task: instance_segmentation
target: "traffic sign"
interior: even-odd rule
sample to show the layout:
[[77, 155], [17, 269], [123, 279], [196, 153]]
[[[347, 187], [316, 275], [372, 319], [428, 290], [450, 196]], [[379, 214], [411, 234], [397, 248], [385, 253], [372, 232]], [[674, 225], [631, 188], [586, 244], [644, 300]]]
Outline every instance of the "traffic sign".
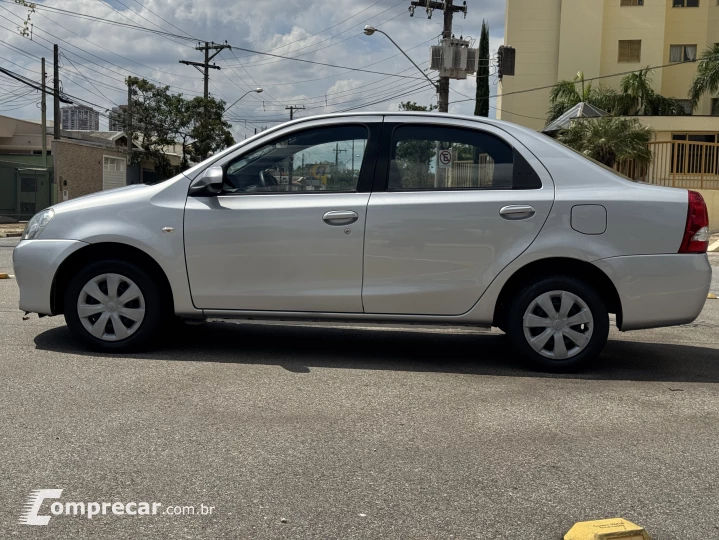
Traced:
[[452, 163], [452, 151], [448, 149], [440, 150], [438, 156], [438, 166], [441, 168], [446, 168], [451, 167]]

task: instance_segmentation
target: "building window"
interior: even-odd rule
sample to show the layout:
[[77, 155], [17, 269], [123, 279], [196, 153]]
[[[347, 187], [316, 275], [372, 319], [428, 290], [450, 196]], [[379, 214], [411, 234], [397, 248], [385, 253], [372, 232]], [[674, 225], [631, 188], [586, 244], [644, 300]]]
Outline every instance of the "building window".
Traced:
[[620, 40], [618, 50], [618, 62], [629, 63], [637, 63], [641, 61], [641, 40]]
[[670, 56], [669, 61], [673, 63], [688, 62], [694, 62], [697, 58], [697, 45], [670, 45]]
[[699, 7], [699, 0], [673, 0], [673, 7]]
[[621, 0], [620, 2], [620, 6], [643, 6], [644, 4], [644, 0]]
[[713, 116], [719, 116], [719, 98], [713, 98], [711, 101], [711, 113], [709, 113]]
[[686, 115], [692, 115], [693, 113], [693, 108], [691, 100], [687, 99], [676, 99], [676, 100], [683, 108]]

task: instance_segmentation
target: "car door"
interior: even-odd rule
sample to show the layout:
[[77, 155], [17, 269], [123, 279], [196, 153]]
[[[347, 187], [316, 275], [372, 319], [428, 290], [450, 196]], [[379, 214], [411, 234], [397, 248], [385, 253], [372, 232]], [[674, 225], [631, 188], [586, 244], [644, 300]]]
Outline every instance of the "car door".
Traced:
[[293, 126], [220, 162], [224, 170], [223, 191], [217, 196], [189, 196], [186, 204], [184, 228], [187, 270], [193, 302], [197, 308], [212, 310], [291, 311], [310, 312], [362, 312], [361, 291], [365, 217], [382, 118], [364, 117], [356, 123], [347, 118], [310, 122], [304, 127]]
[[497, 274], [533, 242], [548, 217], [554, 198], [554, 185], [545, 168], [515, 139], [498, 127], [455, 119], [429, 119], [399, 116], [385, 118], [375, 186], [368, 205], [365, 244], [363, 303], [366, 314], [461, 315], [470, 310]]

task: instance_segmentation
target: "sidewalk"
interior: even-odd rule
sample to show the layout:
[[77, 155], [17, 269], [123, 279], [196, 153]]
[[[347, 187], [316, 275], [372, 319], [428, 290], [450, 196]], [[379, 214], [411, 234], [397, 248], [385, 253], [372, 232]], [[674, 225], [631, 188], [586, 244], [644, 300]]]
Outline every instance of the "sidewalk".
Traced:
[[24, 223], [11, 223], [7, 224], [0, 224], [0, 238], [13, 237], [17, 237], [21, 236], [26, 224]]
[[711, 252], [719, 252], [719, 233], [716, 233], [710, 236], [709, 245], [708, 251]]

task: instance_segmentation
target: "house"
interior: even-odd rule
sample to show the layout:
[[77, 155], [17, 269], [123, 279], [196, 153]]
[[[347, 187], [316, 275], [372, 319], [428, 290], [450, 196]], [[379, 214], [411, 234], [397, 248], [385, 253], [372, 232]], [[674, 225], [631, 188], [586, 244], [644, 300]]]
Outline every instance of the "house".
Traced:
[[[154, 164], [146, 160], [134, 165], [128, 165], [127, 136], [123, 131], [99, 131], [61, 130], [61, 139], [55, 140], [53, 136], [53, 125], [50, 120], [46, 134], [47, 158], [42, 160], [42, 129], [39, 121], [17, 119], [0, 115], [0, 215], [13, 216], [17, 219], [27, 219], [40, 210], [56, 202], [71, 199], [99, 191], [136, 183], [151, 183], [160, 179], [154, 169]], [[173, 165], [180, 165], [180, 156], [175, 148], [169, 148], [167, 155]], [[135, 150], [141, 150], [136, 144]]]

